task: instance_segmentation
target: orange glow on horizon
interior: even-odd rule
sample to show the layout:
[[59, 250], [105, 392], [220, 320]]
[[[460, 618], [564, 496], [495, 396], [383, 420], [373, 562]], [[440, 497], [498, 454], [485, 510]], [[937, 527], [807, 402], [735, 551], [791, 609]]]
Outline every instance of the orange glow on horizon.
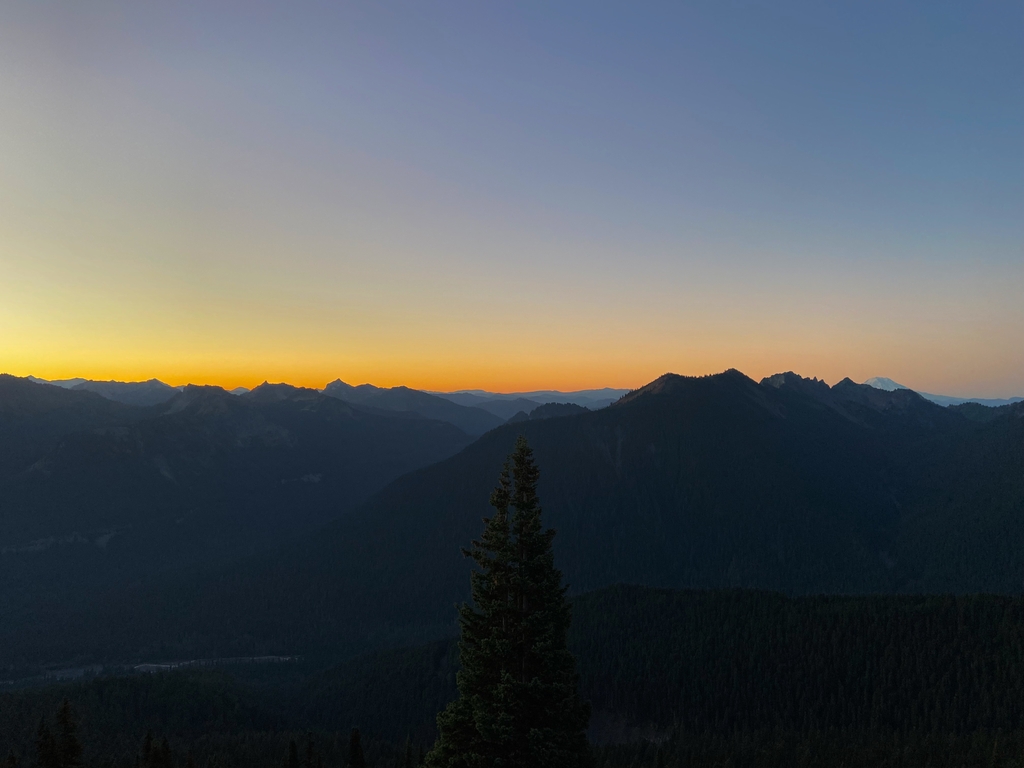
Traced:
[[[666, 373], [697, 376], [719, 373], [729, 368], [736, 368], [755, 381], [775, 373], [792, 370], [803, 376], [825, 379], [830, 385], [848, 376], [855, 381], [862, 381], [874, 375], [890, 375], [886, 370], [852, 375], [845, 371], [836, 371], [823, 360], [804, 360], [805, 364], [771, 365], [755, 362], [746, 366], [707, 359], [691, 361], [687, 364], [646, 364], [633, 367], [593, 366], [559, 371], [555, 365], [545, 371], [535, 364], [514, 373], [494, 370], [480, 364], [452, 370], [434, 366], [418, 370], [412, 365], [406, 372], [395, 366], [358, 365], [331, 367], [288, 368], [271, 364], [256, 372], [239, 368], [181, 367], [173, 370], [115, 365], [59, 365], [5, 366], [1, 372], [23, 377], [30, 375], [49, 380], [80, 378], [96, 380], [137, 381], [157, 379], [172, 386], [191, 384], [220, 386], [227, 390], [242, 387], [252, 389], [266, 381], [318, 389], [339, 378], [352, 386], [367, 383], [380, 387], [406, 386], [424, 391], [451, 392], [465, 390], [481, 390], [498, 393], [509, 393], [545, 390], [572, 391], [606, 388], [637, 389]], [[1012, 397], [1022, 393], [961, 390], [952, 390], [941, 385], [916, 385], [913, 377], [889, 376], [903, 384], [931, 393], [978, 397]]]
[[[287, 35], [276, 17], [203, 2], [185, 13], [175, 4], [7, 3], [0, 73], [0, 371], [49, 379], [144, 380], [253, 388], [266, 380], [320, 388], [332, 380], [438, 391], [638, 388], [666, 372], [700, 376], [735, 368], [754, 379], [789, 370], [829, 382], [884, 376], [924, 392], [964, 397], [1024, 397], [1024, 293], [1017, 100], [977, 97], [977, 93], [1015, 94], [1019, 79], [1002, 63], [1018, 51], [1017, 39], [962, 29], [964, 46], [935, 46], [928, 23], [915, 35], [876, 39], [874, 27], [784, 25], [793, 55], [824, 64], [794, 85], [791, 56], [778, 58], [730, 33], [734, 18], [703, 11], [708, 45], [680, 46], [659, 20], [649, 37], [620, 38], [618, 25], [578, 27], [571, 15], [517, 14], [515, 44], [504, 26], [470, 14], [452, 15], [464, 39], [494, 55], [492, 76], [464, 77], [464, 50], [441, 35], [420, 35], [383, 9], [352, 14], [337, 2], [289, 14]], [[556, 29], [580, 56], [548, 52]], [[879, 64], [877, 82], [860, 68], [861, 59]], [[921, 97], [908, 104], [902, 93], [918, 86]]]

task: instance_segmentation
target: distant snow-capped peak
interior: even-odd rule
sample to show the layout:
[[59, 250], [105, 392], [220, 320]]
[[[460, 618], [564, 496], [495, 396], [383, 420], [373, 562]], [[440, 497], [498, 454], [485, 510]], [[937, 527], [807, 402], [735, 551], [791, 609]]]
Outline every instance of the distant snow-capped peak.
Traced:
[[863, 382], [863, 384], [878, 389], [886, 391], [893, 391], [901, 389], [910, 389], [910, 388], [885, 377], [873, 377]]

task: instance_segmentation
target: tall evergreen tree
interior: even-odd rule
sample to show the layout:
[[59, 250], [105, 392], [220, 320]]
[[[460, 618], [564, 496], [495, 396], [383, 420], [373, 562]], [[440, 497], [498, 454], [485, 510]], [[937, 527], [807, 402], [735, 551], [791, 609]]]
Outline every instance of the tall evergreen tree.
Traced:
[[289, 749], [286, 767], [289, 768], [299, 768], [299, 761], [297, 745], [296, 741], [293, 738], [289, 743]]
[[590, 708], [578, 698], [575, 662], [565, 643], [572, 615], [552, 552], [553, 530], [543, 528], [537, 488], [539, 472], [525, 437], [521, 436], [502, 470], [490, 501], [495, 513], [484, 521], [484, 533], [464, 554], [473, 559], [479, 568], [470, 575], [474, 605], [459, 608], [461, 669], [457, 677], [459, 697], [438, 716], [439, 738], [425, 760], [429, 768], [574, 768], [591, 764], [585, 735]]
[[65, 698], [58, 709], [57, 718], [56, 754], [61, 768], [76, 768], [82, 764], [82, 747], [77, 736], [77, 725], [69, 701]]
[[56, 742], [44, 719], [41, 718], [35, 741], [36, 755], [36, 768], [60, 768], [59, 754]]
[[142, 748], [141, 761], [142, 768], [154, 768], [154, 760], [155, 752], [153, 744], [153, 734], [150, 729], [145, 735]]
[[358, 728], [352, 728], [350, 735], [348, 764], [348, 768], [365, 768], [366, 764], [361, 744], [361, 736]]

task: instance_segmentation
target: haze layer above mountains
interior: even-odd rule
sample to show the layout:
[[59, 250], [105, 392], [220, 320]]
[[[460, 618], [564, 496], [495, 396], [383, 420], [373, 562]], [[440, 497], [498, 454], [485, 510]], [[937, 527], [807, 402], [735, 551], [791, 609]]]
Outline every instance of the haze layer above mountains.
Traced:
[[[10, 667], [71, 660], [174, 658], [262, 653], [338, 655], [450, 635], [454, 630], [453, 603], [467, 598], [468, 580], [460, 548], [477, 535], [500, 466], [518, 434], [526, 434], [537, 455], [546, 522], [557, 529], [556, 556], [574, 593], [623, 582], [660, 587], [755, 587], [794, 593], [1017, 592], [1024, 582], [1024, 403], [992, 408], [969, 404], [943, 408], [908, 390], [886, 391], [845, 380], [833, 386], [787, 372], [756, 383], [735, 370], [701, 379], [667, 375], [601, 409], [550, 407], [473, 437], [449, 420], [483, 432], [489, 411], [403, 388], [383, 390], [335, 384], [333, 393], [267, 384], [239, 398], [216, 388], [189, 387], [158, 406], [128, 406], [87, 391], [60, 389], [10, 377], [0, 378], [0, 490], [5, 501], [0, 535], [1, 601], [7, 617], [1, 663]], [[430, 419], [411, 408], [447, 408]]]

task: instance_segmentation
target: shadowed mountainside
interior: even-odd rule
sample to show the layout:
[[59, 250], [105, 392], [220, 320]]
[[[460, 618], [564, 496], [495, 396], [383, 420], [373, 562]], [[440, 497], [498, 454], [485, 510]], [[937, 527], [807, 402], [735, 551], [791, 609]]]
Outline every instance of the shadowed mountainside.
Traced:
[[[150, 653], [170, 657], [207, 654], [294, 653], [343, 654], [375, 646], [440, 637], [453, 631], [453, 603], [468, 597], [467, 567], [459, 548], [478, 535], [497, 472], [520, 431], [529, 438], [541, 470], [540, 492], [547, 524], [556, 527], [555, 554], [574, 592], [626, 582], [661, 587], [750, 587], [791, 593], [1018, 592], [1024, 577], [1024, 406], [1006, 406], [989, 422], [976, 421], [905, 391], [887, 393], [844, 380], [834, 387], [786, 373], [757, 383], [735, 371], [699, 379], [667, 375], [605, 409], [562, 418], [532, 420], [492, 430], [456, 456], [398, 479], [349, 516], [284, 549], [181, 588], [146, 593], [111, 605], [108, 617], [129, 613], [137, 617], [130, 632], [115, 619], [71, 618], [76, 648], [89, 655]], [[69, 647], [57, 632], [25, 632], [17, 644], [37, 655], [63, 659]]]
[[530, 412], [520, 411], [509, 419], [509, 423], [516, 423], [532, 419], [539, 419], [552, 418], [576, 415], [589, 411], [589, 409], [585, 407], [569, 403], [547, 403], [533, 408]]
[[67, 608], [108, 589], [129, 587], [163, 571], [188, 570], [278, 546], [282, 540], [333, 520], [400, 475], [454, 454], [472, 439], [454, 426], [408, 414], [382, 414], [288, 385], [265, 385], [244, 396], [231, 395], [216, 387], [189, 387], [164, 404], [138, 409], [104, 399], [91, 392], [64, 389], [4, 376], [0, 380], [0, 485], [0, 605], [8, 615], [25, 609], [37, 614], [48, 605]]
[[538, 405], [549, 403], [574, 404], [596, 410], [612, 404], [629, 391], [624, 389], [603, 388], [603, 389], [566, 392], [554, 390], [545, 390], [505, 394], [488, 392], [481, 390], [470, 390], [446, 393], [438, 392], [433, 394], [460, 404], [482, 408], [507, 419], [519, 411], [529, 413]]
[[130, 405], [143, 406], [155, 405], [168, 401], [183, 388], [172, 387], [156, 379], [136, 382], [98, 381], [78, 378], [54, 381], [48, 381], [30, 375], [27, 380], [39, 384], [46, 384], [60, 388], [94, 392], [107, 399]]
[[[989, 407], [997, 407], [1021, 402], [1024, 398], [1019, 397], [1003, 398], [993, 398], [961, 397], [935, 394], [924, 392], [917, 392], [924, 398], [941, 406], [957, 406], [967, 404], [974, 404]], [[890, 391], [909, 388], [888, 378], [882, 377], [874, 377], [865, 381], [864, 384], [875, 388]]]
[[463, 406], [437, 396], [402, 386], [391, 388], [379, 388], [369, 384], [354, 386], [349, 385], [339, 379], [327, 385], [323, 391], [327, 395], [341, 400], [384, 411], [409, 412], [425, 417], [451, 423], [470, 435], [479, 435], [502, 424], [505, 420], [479, 408]]
[[156, 379], [152, 379], [144, 382], [93, 381], [88, 381], [75, 385], [73, 389], [94, 392], [108, 399], [131, 405], [144, 406], [158, 405], [171, 399], [179, 392], [180, 388], [172, 387]]

